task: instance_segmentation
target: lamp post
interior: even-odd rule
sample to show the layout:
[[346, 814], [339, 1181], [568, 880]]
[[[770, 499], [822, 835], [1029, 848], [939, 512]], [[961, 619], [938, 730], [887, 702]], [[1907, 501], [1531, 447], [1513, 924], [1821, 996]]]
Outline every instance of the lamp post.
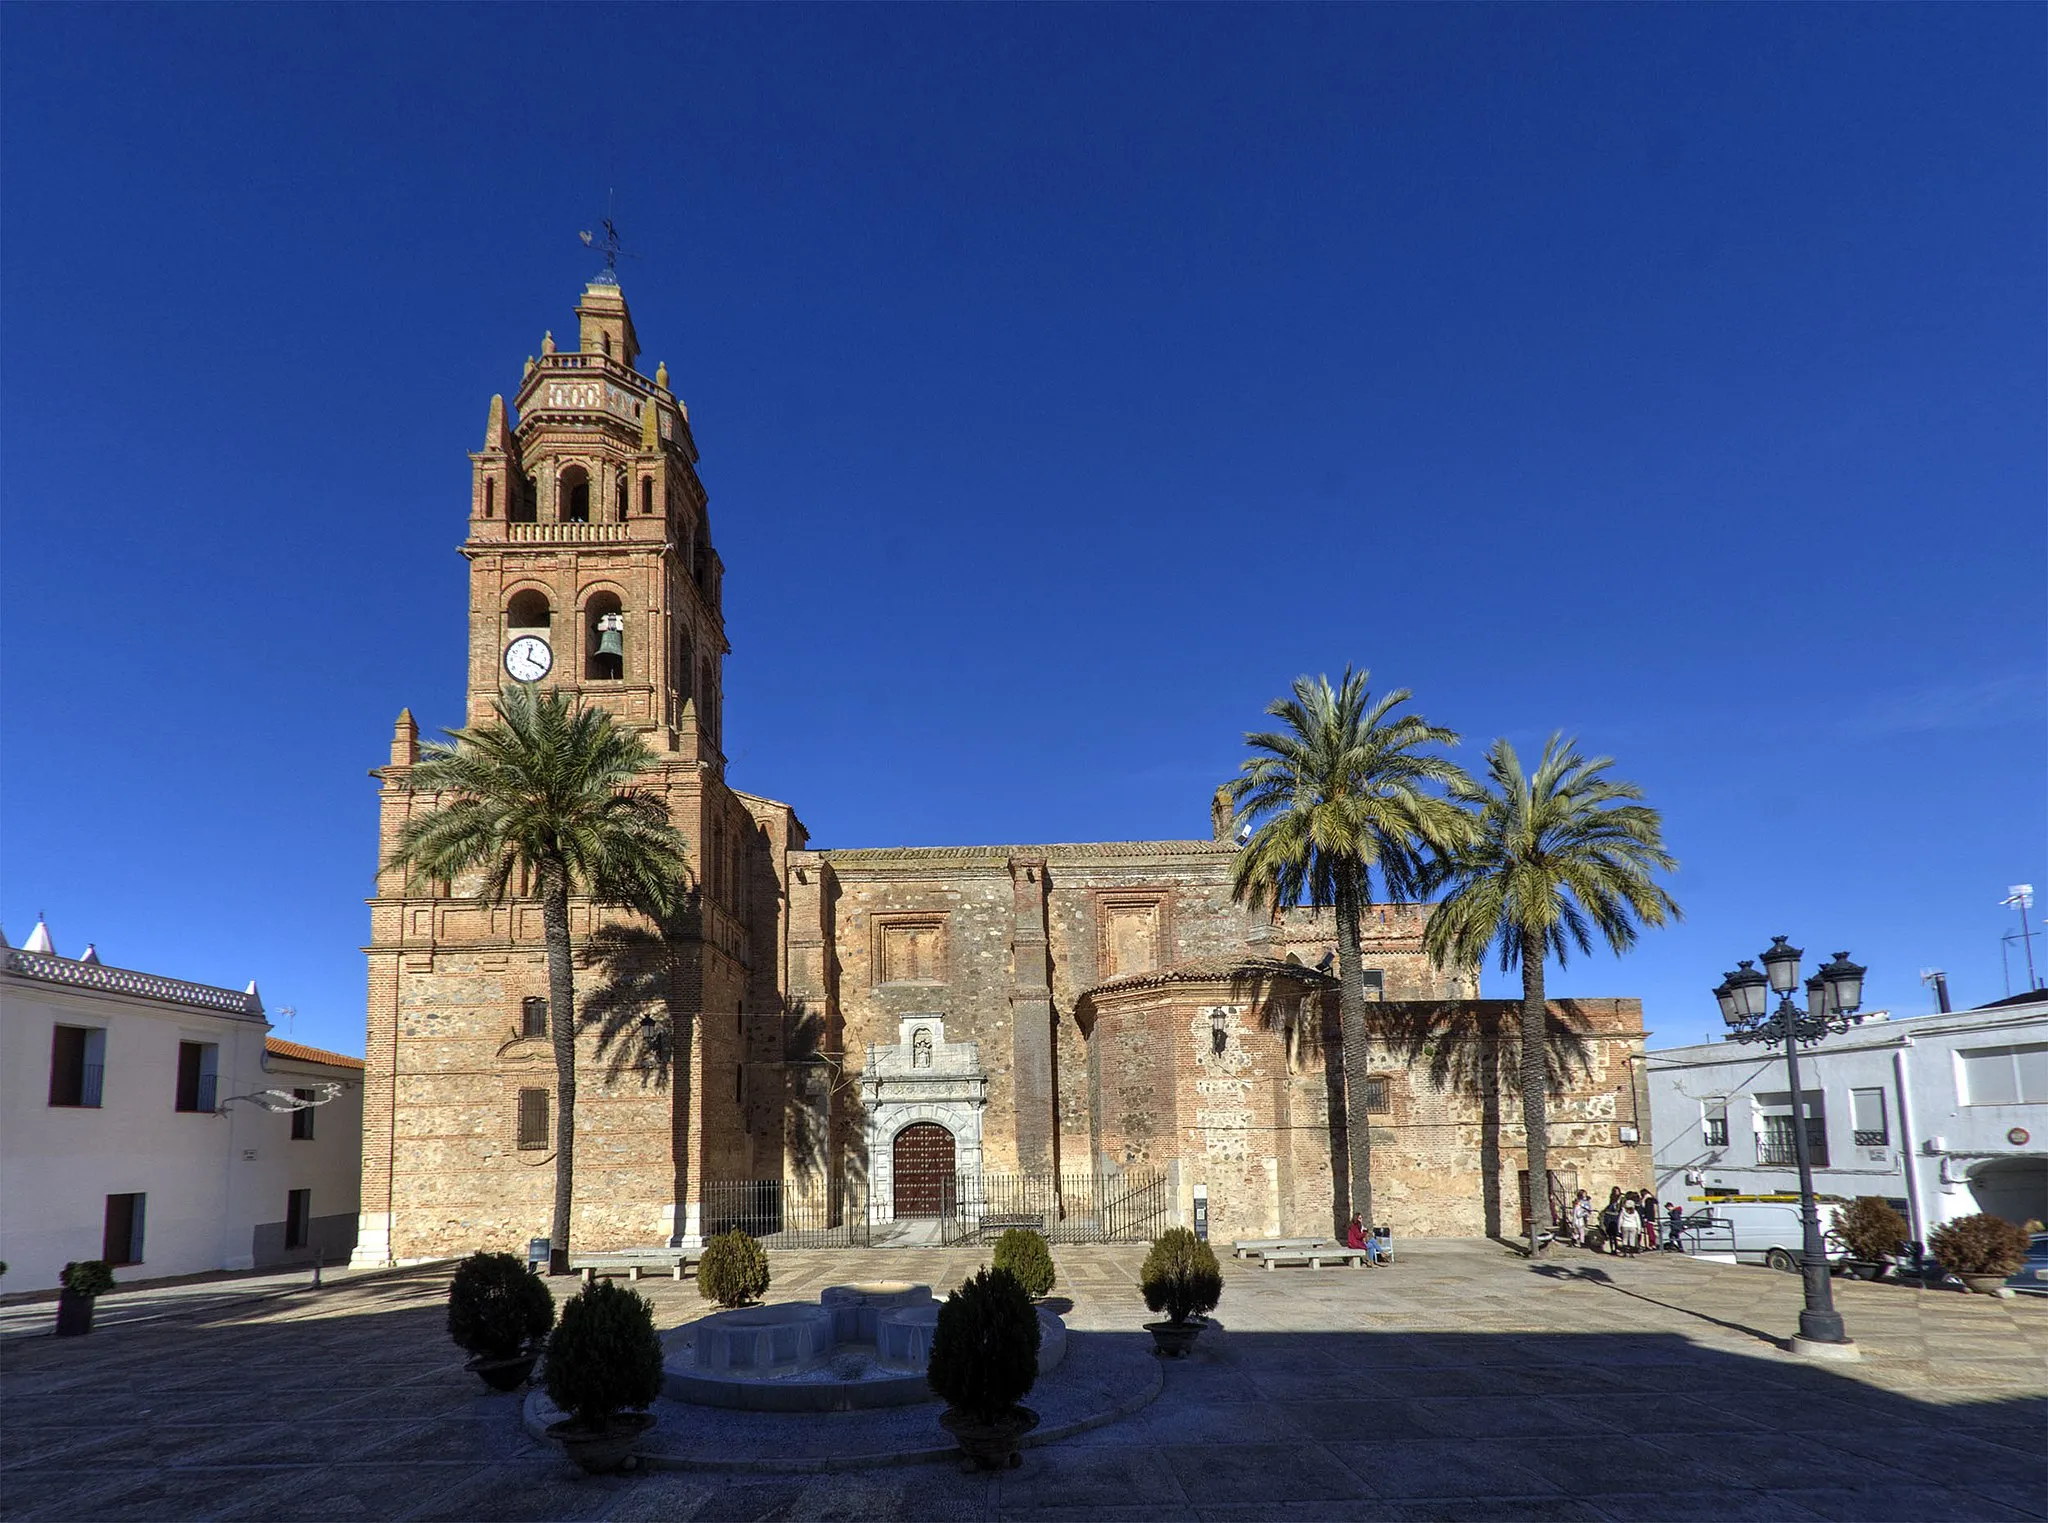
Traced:
[[[1804, 1297], [1799, 1333], [1792, 1341], [1793, 1352], [1848, 1360], [1860, 1357], [1833, 1303], [1830, 1276], [1813, 1188], [1805, 1112], [1798, 1065], [1799, 1048], [1850, 1029], [1858, 1020], [1865, 968], [1850, 962], [1842, 951], [1804, 983], [1809, 1005], [1803, 1010], [1793, 1002], [1803, 953], [1779, 935], [1761, 956], [1765, 971], [1760, 972], [1746, 959], [1713, 990], [1733, 1040], [1784, 1045], [1791, 1100], [1794, 1151], [1799, 1181]], [[1770, 1008], [1771, 995], [1779, 997], [1775, 1011]]]

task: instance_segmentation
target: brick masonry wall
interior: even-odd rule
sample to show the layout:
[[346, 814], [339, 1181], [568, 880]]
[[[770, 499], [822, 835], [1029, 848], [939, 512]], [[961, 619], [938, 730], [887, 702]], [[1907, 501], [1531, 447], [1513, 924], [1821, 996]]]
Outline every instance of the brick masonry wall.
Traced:
[[[1100, 1144], [1111, 1162], [1137, 1164], [1183, 1158], [1192, 1183], [1206, 1185], [1213, 1236], [1329, 1233], [1348, 1213], [1342, 1156], [1341, 1052], [1333, 991], [1300, 1001], [1285, 989], [1214, 979], [1109, 989], [1087, 1001], [1100, 1075]], [[1526, 1163], [1517, 1080], [1508, 1072], [1493, 1105], [1456, 1064], [1442, 1084], [1431, 1079], [1432, 1060], [1401, 1041], [1374, 1037], [1370, 1069], [1385, 1085], [1388, 1108], [1371, 1116], [1375, 1219], [1402, 1237], [1520, 1232], [1518, 1173]], [[1636, 1189], [1649, 1181], [1648, 1144], [1623, 1145], [1619, 1127], [1634, 1122], [1633, 1075], [1643, 1044], [1639, 1001], [1555, 1000], [1552, 1011], [1581, 1035], [1585, 1063], [1549, 1107], [1550, 1165], [1570, 1186], [1586, 1188], [1602, 1200], [1610, 1184]], [[1451, 1030], [1475, 1031], [1478, 1016], [1513, 1018], [1513, 1006], [1499, 1001], [1432, 1001], [1394, 1007], [1391, 1016], [1451, 1015]], [[1214, 1052], [1212, 1011], [1224, 1012], [1225, 1051]], [[1290, 1025], [1301, 1032], [1293, 1061], [1287, 1052]]]

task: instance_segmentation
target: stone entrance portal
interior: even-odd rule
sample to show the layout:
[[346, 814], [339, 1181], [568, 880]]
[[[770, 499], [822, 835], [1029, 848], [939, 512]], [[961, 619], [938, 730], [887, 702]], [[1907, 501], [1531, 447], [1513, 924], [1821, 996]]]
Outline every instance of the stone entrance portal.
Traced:
[[942, 1015], [930, 1013], [902, 1017], [896, 1044], [870, 1044], [862, 1080], [862, 1099], [867, 1115], [870, 1201], [874, 1220], [938, 1217], [947, 1181], [977, 1179], [981, 1170], [982, 1120], [989, 1085], [974, 1042], [947, 1042]]
[[931, 1122], [916, 1122], [898, 1132], [892, 1147], [893, 1183], [893, 1213], [896, 1219], [939, 1216], [942, 1202], [955, 1177], [955, 1149], [953, 1135], [942, 1126]]

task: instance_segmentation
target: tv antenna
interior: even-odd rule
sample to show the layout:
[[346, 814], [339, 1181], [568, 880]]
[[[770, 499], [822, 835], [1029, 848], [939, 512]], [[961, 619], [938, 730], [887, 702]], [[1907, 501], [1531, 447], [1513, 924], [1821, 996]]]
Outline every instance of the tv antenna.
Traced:
[[[2026, 914], [2033, 906], [2033, 886], [2027, 883], [2010, 886], [2008, 896], [1999, 902], [2002, 906], [2016, 908], [2019, 914], [2020, 926], [2017, 938], [2023, 941], [2027, 971], [2027, 988], [2029, 992], [2040, 987], [2036, 974], [2031, 948], [2031, 928]], [[2002, 964], [2004, 960], [2005, 947], [2014, 937], [2011, 932], [2002, 938]], [[2010, 994], [2010, 978], [2008, 973], [2007, 983]]]
[[278, 1013], [287, 1019], [288, 1039], [295, 1035], [295, 1020], [296, 1012], [295, 1007], [287, 1005], [279, 1008]]

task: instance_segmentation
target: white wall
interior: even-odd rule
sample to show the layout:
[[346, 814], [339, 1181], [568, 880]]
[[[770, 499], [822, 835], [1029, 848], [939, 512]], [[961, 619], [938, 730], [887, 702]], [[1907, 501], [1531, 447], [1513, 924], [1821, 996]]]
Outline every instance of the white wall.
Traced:
[[[179, 1042], [211, 1042], [219, 1047], [217, 1101], [270, 1088], [293, 1088], [289, 1074], [265, 1069], [266, 1020], [259, 1014], [227, 1014], [164, 998], [65, 985], [0, 972], [0, 1258], [10, 1266], [1, 1287], [9, 1292], [53, 1288], [65, 1261], [102, 1257], [107, 1195], [145, 1194], [144, 1261], [116, 1272], [121, 1281], [252, 1267], [256, 1224], [282, 1220], [287, 1188], [311, 1185], [316, 1216], [357, 1211], [362, 1075], [351, 1073], [354, 1089], [324, 1111], [336, 1113], [310, 1144], [289, 1142], [290, 1119], [245, 1102], [229, 1105], [225, 1115], [175, 1110]], [[98, 1108], [49, 1105], [53, 1028], [59, 1024], [99, 1028], [106, 1032], [102, 1102]], [[108, 969], [104, 981], [174, 990], [197, 988]], [[310, 1067], [298, 1065], [300, 1087], [312, 1083]], [[310, 1157], [294, 1157], [291, 1148], [315, 1149]]]
[[[290, 1113], [262, 1116], [267, 1134], [257, 1145], [258, 1159], [245, 1162], [251, 1186], [252, 1248], [259, 1264], [312, 1262], [317, 1253], [328, 1265], [346, 1263], [355, 1241], [360, 1205], [361, 1141], [364, 1090], [362, 1070], [322, 1064], [272, 1054], [264, 1087], [291, 1090], [331, 1082], [346, 1086], [334, 1100], [311, 1110], [314, 1137], [294, 1140]], [[282, 1247], [288, 1192], [310, 1188], [315, 1232], [304, 1248], [287, 1250]]]
[[[1904, 1201], [1917, 1238], [1944, 1222], [1985, 1208], [2020, 1220], [2029, 1215], [2048, 1219], [2048, 1103], [1968, 1104], [1961, 1087], [1959, 1051], [2048, 1044], [2048, 1001], [2040, 1003], [1894, 1020], [1875, 1019], [1800, 1053], [1801, 1090], [1823, 1096], [1829, 1163], [1813, 1172], [1817, 1191], [1845, 1196], [1874, 1195]], [[1654, 1168], [1660, 1198], [1698, 1196], [1713, 1187], [1760, 1194], [1797, 1191], [1796, 1168], [1758, 1163], [1755, 1096], [1788, 1091], [1784, 1050], [1728, 1042], [1652, 1052], [1648, 1055]], [[1867, 1087], [1884, 1090], [1887, 1137], [1882, 1147], [1857, 1145], [1852, 1134], [1851, 1091]], [[1702, 1122], [1703, 1102], [1726, 1096], [1729, 1124], [1726, 1148], [1707, 1147]], [[1700, 1183], [1686, 1183], [1687, 1170], [1698, 1171]], [[2011, 1140], [2015, 1127], [2027, 1134], [2024, 1142]]]

